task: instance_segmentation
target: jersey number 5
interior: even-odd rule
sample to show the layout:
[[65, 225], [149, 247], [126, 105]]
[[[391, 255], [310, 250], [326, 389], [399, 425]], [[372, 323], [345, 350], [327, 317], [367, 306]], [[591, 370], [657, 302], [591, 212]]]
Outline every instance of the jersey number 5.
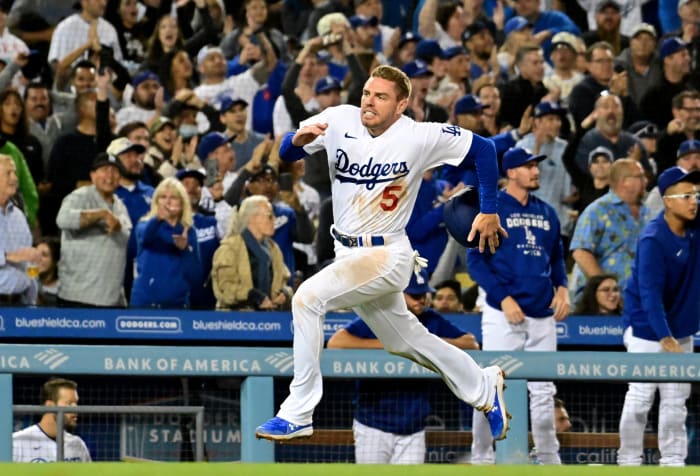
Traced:
[[399, 195], [403, 187], [399, 185], [391, 185], [384, 188], [384, 190], [382, 194], [382, 198], [380, 202], [380, 207], [385, 211], [393, 211], [397, 207], [400, 196]]

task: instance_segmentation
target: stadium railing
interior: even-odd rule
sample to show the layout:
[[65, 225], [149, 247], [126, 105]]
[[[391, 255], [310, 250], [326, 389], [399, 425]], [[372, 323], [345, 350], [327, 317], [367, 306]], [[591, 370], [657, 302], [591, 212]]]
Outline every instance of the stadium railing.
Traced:
[[[99, 375], [139, 377], [241, 377], [240, 398], [240, 460], [246, 462], [275, 462], [275, 446], [266, 441], [255, 440], [254, 428], [275, 413], [274, 379], [287, 379], [293, 375], [292, 351], [288, 348], [201, 347], [36, 345], [0, 344], [0, 461], [11, 461], [13, 377], [33, 374], [77, 376]], [[700, 377], [700, 358], [694, 354], [630, 354], [617, 352], [481, 352], [469, 352], [481, 366], [499, 364], [508, 374], [507, 404], [514, 417], [508, 439], [497, 443], [497, 461], [501, 463], [524, 463], [529, 462], [527, 380], [577, 381], [586, 383], [642, 381], [657, 382], [696, 382]], [[327, 379], [385, 378], [436, 379], [434, 373], [412, 362], [381, 351], [328, 350], [323, 353], [321, 368]]]
[[143, 406], [107, 405], [59, 406], [30, 405], [12, 405], [12, 411], [16, 414], [33, 414], [56, 413], [56, 461], [64, 461], [64, 414], [107, 414], [130, 415], [194, 415], [194, 461], [204, 461], [204, 406]]

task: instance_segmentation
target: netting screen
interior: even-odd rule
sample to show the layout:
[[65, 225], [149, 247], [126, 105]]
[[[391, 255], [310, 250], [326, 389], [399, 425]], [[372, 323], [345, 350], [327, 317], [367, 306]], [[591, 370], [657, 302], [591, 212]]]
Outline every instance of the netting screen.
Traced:
[[[372, 401], [381, 392], [388, 392], [381, 410], [386, 414], [408, 415], [423, 412], [426, 424], [426, 448], [421, 460], [427, 463], [469, 462], [472, 409], [456, 400], [441, 381], [434, 379], [381, 379], [365, 381], [360, 388], [354, 379], [325, 379], [323, 398], [314, 415], [314, 437], [297, 443], [275, 445], [275, 459], [279, 462], [355, 462], [353, 434], [354, 403], [358, 398]], [[240, 411], [239, 399], [241, 378], [181, 378], [81, 376], [76, 378], [81, 405], [188, 405], [205, 407], [204, 436], [205, 459], [212, 461], [239, 461], [241, 456]], [[96, 461], [140, 460], [189, 461], [194, 457], [194, 425], [192, 415], [124, 415], [116, 414], [80, 414], [76, 432], [88, 446], [92, 459]], [[572, 424], [571, 431], [559, 435], [562, 462], [568, 464], [615, 463], [619, 444], [618, 427], [627, 385], [622, 383], [584, 382], [556, 382], [559, 397], [565, 402]], [[698, 386], [694, 385], [688, 404], [688, 464], [700, 464], [700, 402]], [[49, 376], [19, 376], [14, 377], [14, 404], [39, 404], [39, 387]], [[657, 463], [658, 401], [650, 411], [645, 433], [645, 463]], [[288, 393], [289, 379], [275, 379], [275, 406], [279, 405]], [[15, 414], [14, 431], [37, 422], [41, 416]]]

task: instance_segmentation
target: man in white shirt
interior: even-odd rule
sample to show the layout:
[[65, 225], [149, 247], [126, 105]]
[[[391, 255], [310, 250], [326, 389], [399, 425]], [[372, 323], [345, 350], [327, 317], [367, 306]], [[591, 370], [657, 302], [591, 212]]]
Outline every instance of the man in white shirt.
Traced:
[[[67, 55], [87, 42], [91, 24], [97, 21], [97, 33], [100, 43], [113, 48], [115, 60], [121, 61], [123, 57], [115, 28], [103, 18], [107, 0], [80, 0], [81, 12], [74, 14], [62, 21], [57, 25], [52, 37], [48, 57], [48, 61], [53, 67]], [[79, 59], [87, 59], [85, 56]]]
[[[201, 99], [217, 108], [221, 107], [221, 101], [228, 96], [239, 97], [251, 105], [257, 92], [267, 80], [277, 61], [271, 46], [264, 34], [260, 34], [255, 37], [261, 42], [264, 52], [264, 58], [256, 63], [244, 72], [226, 79], [227, 63], [221, 48], [208, 46], [202, 47], [197, 56], [197, 66], [200, 76], [200, 85], [194, 89], [195, 95]], [[247, 130], [252, 130], [252, 114], [249, 113], [246, 126]]]
[[[45, 413], [37, 424], [13, 433], [13, 462], [42, 463], [57, 461], [57, 426], [56, 413]], [[77, 383], [71, 380], [60, 378], [52, 378], [43, 384], [41, 391], [41, 403], [46, 406], [78, 406]], [[77, 414], [64, 414], [63, 427], [64, 454], [63, 461], [70, 462], [92, 462], [91, 457], [85, 442], [78, 436], [72, 434], [77, 425]]]

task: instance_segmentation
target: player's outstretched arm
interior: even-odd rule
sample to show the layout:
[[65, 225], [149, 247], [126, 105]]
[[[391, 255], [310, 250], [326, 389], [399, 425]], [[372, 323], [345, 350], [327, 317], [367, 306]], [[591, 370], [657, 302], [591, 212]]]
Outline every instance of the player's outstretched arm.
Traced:
[[317, 123], [315, 124], [309, 124], [299, 129], [295, 132], [289, 132], [282, 139], [279, 150], [279, 155], [282, 160], [286, 162], [293, 162], [304, 158], [307, 154], [303, 147], [312, 142], [319, 136], [324, 135], [328, 125], [327, 123]]
[[310, 124], [303, 127], [297, 130], [292, 140], [292, 144], [298, 147], [302, 147], [312, 142], [320, 135], [324, 135], [328, 125], [327, 123], [318, 123], [316, 124]]

